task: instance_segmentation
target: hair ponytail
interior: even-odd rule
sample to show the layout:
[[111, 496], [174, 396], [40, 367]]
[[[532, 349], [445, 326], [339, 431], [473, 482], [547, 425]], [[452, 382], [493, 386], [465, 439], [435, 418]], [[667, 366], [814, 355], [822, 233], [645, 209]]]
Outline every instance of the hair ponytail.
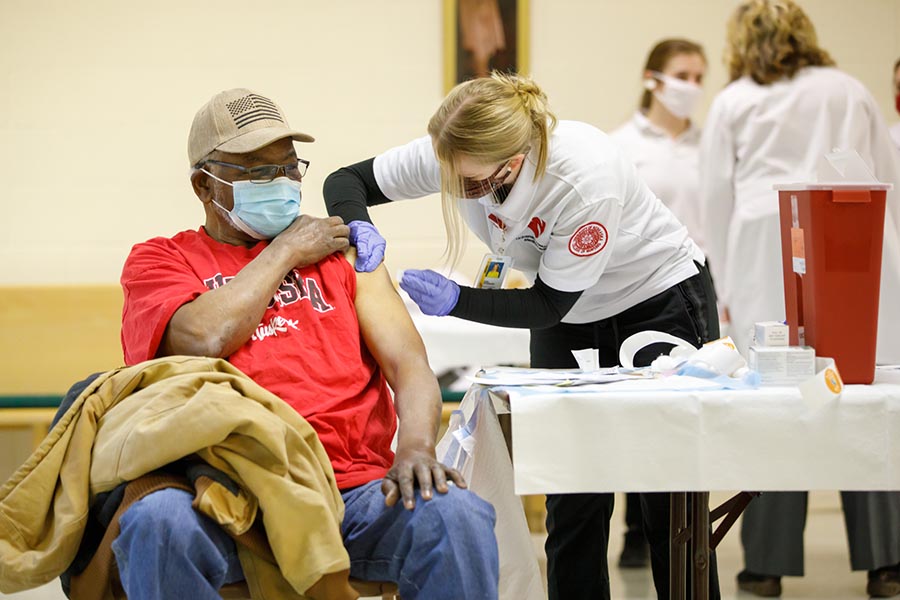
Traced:
[[524, 108], [530, 116], [533, 140], [536, 147], [538, 158], [535, 173], [534, 181], [538, 180], [543, 174], [546, 168], [549, 146], [550, 135], [557, 122], [555, 115], [550, 111], [548, 98], [541, 88], [530, 78], [493, 72], [492, 78], [510, 85], [518, 95], [522, 102]]

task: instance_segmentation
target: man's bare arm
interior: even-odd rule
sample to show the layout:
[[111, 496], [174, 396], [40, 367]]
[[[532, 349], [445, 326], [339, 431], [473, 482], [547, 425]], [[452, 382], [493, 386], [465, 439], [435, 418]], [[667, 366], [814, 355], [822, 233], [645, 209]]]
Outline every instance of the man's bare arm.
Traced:
[[[402, 496], [405, 508], [412, 509], [415, 503], [414, 488], [417, 481], [424, 499], [431, 499], [433, 487], [443, 494], [447, 491], [447, 477], [451, 478], [458, 486], [465, 487], [465, 482], [459, 473], [440, 464], [436, 459], [434, 450], [441, 412], [441, 397], [439, 385], [428, 364], [424, 345], [400, 297], [394, 288], [384, 264], [371, 273], [357, 273], [357, 288], [356, 307], [364, 340], [381, 367], [389, 384], [394, 391], [397, 410], [400, 421], [397, 451], [394, 464], [384, 480], [382, 487], [388, 505], [392, 505]], [[348, 256], [352, 263], [355, 257], [351, 251]]]

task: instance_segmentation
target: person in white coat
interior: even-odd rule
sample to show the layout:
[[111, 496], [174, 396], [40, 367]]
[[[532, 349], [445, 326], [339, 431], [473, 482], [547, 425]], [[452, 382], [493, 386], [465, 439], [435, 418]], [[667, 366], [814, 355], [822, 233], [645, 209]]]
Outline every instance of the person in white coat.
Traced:
[[701, 131], [691, 119], [703, 98], [702, 84], [707, 70], [707, 63], [702, 46], [690, 40], [674, 38], [660, 41], [650, 51], [643, 72], [643, 91], [638, 109], [629, 120], [609, 134], [634, 163], [640, 176], [650, 188], [687, 228], [694, 241], [703, 248], [702, 235], [697, 198], [699, 187], [699, 146]]
[[[697, 198], [699, 187], [699, 148], [700, 132], [691, 119], [703, 96], [702, 84], [708, 66], [702, 46], [689, 40], [674, 38], [659, 41], [649, 52], [643, 71], [643, 90], [638, 109], [628, 121], [609, 134], [634, 163], [640, 176], [655, 194], [687, 228], [694, 242], [703, 247]], [[642, 516], [638, 494], [628, 493], [626, 497], [626, 531], [619, 563], [620, 568], [641, 568], [649, 565], [649, 551], [642, 529]]]
[[[491, 77], [467, 81], [453, 88], [429, 121], [428, 135], [332, 173], [325, 182], [324, 194], [329, 213], [342, 216], [351, 228], [350, 239], [359, 251], [358, 269], [369, 269], [380, 262], [386, 246], [368, 215], [368, 206], [441, 193], [452, 258], [459, 249], [462, 221], [491, 249], [486, 261], [516, 266], [533, 283], [527, 290], [461, 286], [431, 270], [406, 270], [399, 283], [425, 314], [456, 317], [494, 325], [531, 329], [531, 366], [542, 368], [577, 368], [571, 350], [597, 347], [601, 366], [617, 365], [620, 343], [636, 331], [656, 330], [667, 332], [698, 345], [719, 336], [714, 297], [703, 255], [685, 228], [638, 177], [636, 169], [607, 135], [586, 123], [556, 120], [540, 87], [529, 78], [495, 73]], [[552, 494], [547, 499], [548, 588], [550, 600], [596, 600], [610, 597], [607, 551], [613, 494]], [[650, 546], [654, 582], [660, 598], [669, 598], [669, 494], [642, 494], [645, 528]], [[720, 598], [714, 554], [709, 563], [710, 599]], [[646, 365], [655, 355], [636, 358]]]
[[[732, 82], [715, 98], [707, 118], [701, 144], [701, 209], [705, 238], [720, 299], [731, 315], [731, 334], [742, 352], [747, 351], [752, 323], [764, 320], [780, 320], [785, 318], [777, 196], [772, 184], [809, 180], [819, 158], [836, 148], [857, 150], [879, 180], [900, 184], [900, 165], [876, 101], [860, 82], [837, 69], [828, 53], [818, 46], [814, 27], [802, 9], [791, 0], [748, 0], [739, 5], [729, 23], [727, 53]], [[806, 493], [767, 493], [751, 503], [744, 517], [742, 531], [746, 568], [738, 577], [738, 587], [764, 596], [780, 595], [782, 575], [802, 575]], [[847, 524], [852, 569], [869, 571], [869, 594], [882, 597], [900, 593], [900, 493], [844, 493], [842, 497]], [[900, 363], [900, 344], [895, 333], [900, 317], [900, 201], [895, 190], [887, 202], [877, 352], [880, 363]]]
[[[894, 65], [893, 76], [893, 91], [896, 111], [900, 114], [900, 60], [897, 60]], [[890, 127], [890, 135], [897, 148], [900, 149], [900, 121]]]
[[[745, 354], [754, 321], [784, 319], [777, 195], [771, 187], [776, 183], [792, 183], [809, 179], [815, 172], [817, 160], [834, 148], [856, 149], [880, 181], [897, 183], [900, 170], [885, 123], [873, 97], [860, 82], [836, 68], [830, 56], [815, 44], [815, 32], [807, 18], [808, 31], [797, 32], [793, 41], [784, 30], [793, 24], [775, 21], [784, 13], [802, 12], [792, 0], [750, 2], [739, 7], [730, 27], [731, 83], [716, 96], [708, 114], [701, 146], [701, 209], [705, 242], [720, 301], [729, 311], [732, 325], [730, 333]], [[878, 363], [900, 364], [900, 340], [887, 328], [900, 320], [900, 290], [896, 285], [899, 252], [897, 236], [900, 204], [889, 198], [885, 229], [885, 243], [879, 323]], [[748, 11], [770, 20], [779, 37], [764, 42], [758, 28], [746, 23]], [[768, 63], [765, 54], [777, 52], [770, 44], [783, 44], [788, 55], [777, 62], [774, 53]]]

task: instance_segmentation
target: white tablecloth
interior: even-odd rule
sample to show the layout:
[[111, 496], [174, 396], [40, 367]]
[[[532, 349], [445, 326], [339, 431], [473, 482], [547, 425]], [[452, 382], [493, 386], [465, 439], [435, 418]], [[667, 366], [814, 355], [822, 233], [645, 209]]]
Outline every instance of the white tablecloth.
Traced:
[[[813, 406], [804, 402], [797, 388], [762, 388], [754, 390], [675, 391], [616, 391], [612, 383], [606, 392], [544, 392], [522, 387], [471, 386], [437, 450], [442, 461], [461, 470], [475, 492], [495, 506], [501, 566], [501, 599], [541, 599], [543, 593], [522, 507], [515, 494], [640, 491], [900, 490], [900, 371], [877, 371], [875, 384], [846, 386], [840, 399]], [[514, 466], [510, 461], [496, 415], [511, 411]]]
[[[762, 388], [754, 390], [680, 391], [635, 391], [536, 393], [524, 388], [506, 388], [512, 415], [512, 433], [516, 494], [637, 491], [798, 490], [900, 490], [900, 371], [878, 370], [873, 385], [847, 385], [840, 398], [821, 405], [807, 405], [796, 388]], [[489, 389], [472, 389], [473, 401], [486, 401]], [[506, 399], [494, 389], [495, 402]]]
[[437, 455], [442, 462], [459, 470], [468, 482], [470, 489], [493, 505], [497, 518], [495, 529], [498, 541], [500, 570], [500, 600], [545, 600], [538, 562], [534, 551], [521, 500], [514, 493], [513, 472], [508, 450], [493, 406], [486, 394], [482, 396], [470, 391], [462, 401], [460, 410], [454, 413], [447, 432], [437, 446]]
[[[461, 470], [471, 488], [494, 505], [497, 516], [496, 530], [500, 557], [500, 600], [545, 600], [539, 568], [521, 502], [514, 492], [512, 470], [507, 447], [492, 406], [470, 399], [466, 401], [467, 408], [464, 420], [460, 411], [451, 422], [450, 429], [438, 445], [437, 451], [440, 458], [452, 453], [459, 462], [444, 461]], [[460, 367], [480, 368], [484, 366], [529, 364], [529, 330], [495, 327], [451, 317], [436, 317], [424, 315], [404, 293], [406, 306], [425, 344], [430, 367], [437, 374]], [[479, 460], [476, 473], [474, 457], [461, 451], [460, 440], [469, 447], [477, 437]]]

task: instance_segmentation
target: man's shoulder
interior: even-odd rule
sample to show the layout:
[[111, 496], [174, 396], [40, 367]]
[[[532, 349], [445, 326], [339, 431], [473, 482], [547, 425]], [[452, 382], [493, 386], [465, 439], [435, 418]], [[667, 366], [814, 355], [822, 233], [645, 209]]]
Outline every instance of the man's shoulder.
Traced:
[[356, 256], [355, 248], [351, 246], [348, 250], [335, 252], [322, 258], [316, 263], [309, 266], [323, 270], [331, 270], [335, 269], [342, 270], [352, 266]]
[[132, 253], [138, 250], [146, 248], [172, 248], [188, 246], [202, 242], [205, 235], [201, 230], [186, 230], [169, 237], [163, 236], [157, 236], [136, 244], [132, 247]]
[[354, 265], [357, 258], [357, 250], [355, 246], [351, 245], [342, 253], [336, 253], [331, 256], [341, 256], [345, 262], [346, 262], [350, 265]]
[[324, 282], [340, 283], [344, 287], [353, 287], [355, 284], [355, 273], [354, 264], [356, 251], [346, 251], [344, 252], [336, 252], [325, 257], [313, 264], [298, 268], [296, 271], [302, 277], [317, 275]]
[[123, 281], [138, 276], [147, 271], [165, 267], [171, 267], [176, 264], [183, 264], [190, 261], [189, 256], [200, 254], [204, 245], [202, 233], [197, 230], [186, 230], [178, 233], [170, 237], [158, 236], [136, 244], [131, 249], [125, 261], [122, 276]]

